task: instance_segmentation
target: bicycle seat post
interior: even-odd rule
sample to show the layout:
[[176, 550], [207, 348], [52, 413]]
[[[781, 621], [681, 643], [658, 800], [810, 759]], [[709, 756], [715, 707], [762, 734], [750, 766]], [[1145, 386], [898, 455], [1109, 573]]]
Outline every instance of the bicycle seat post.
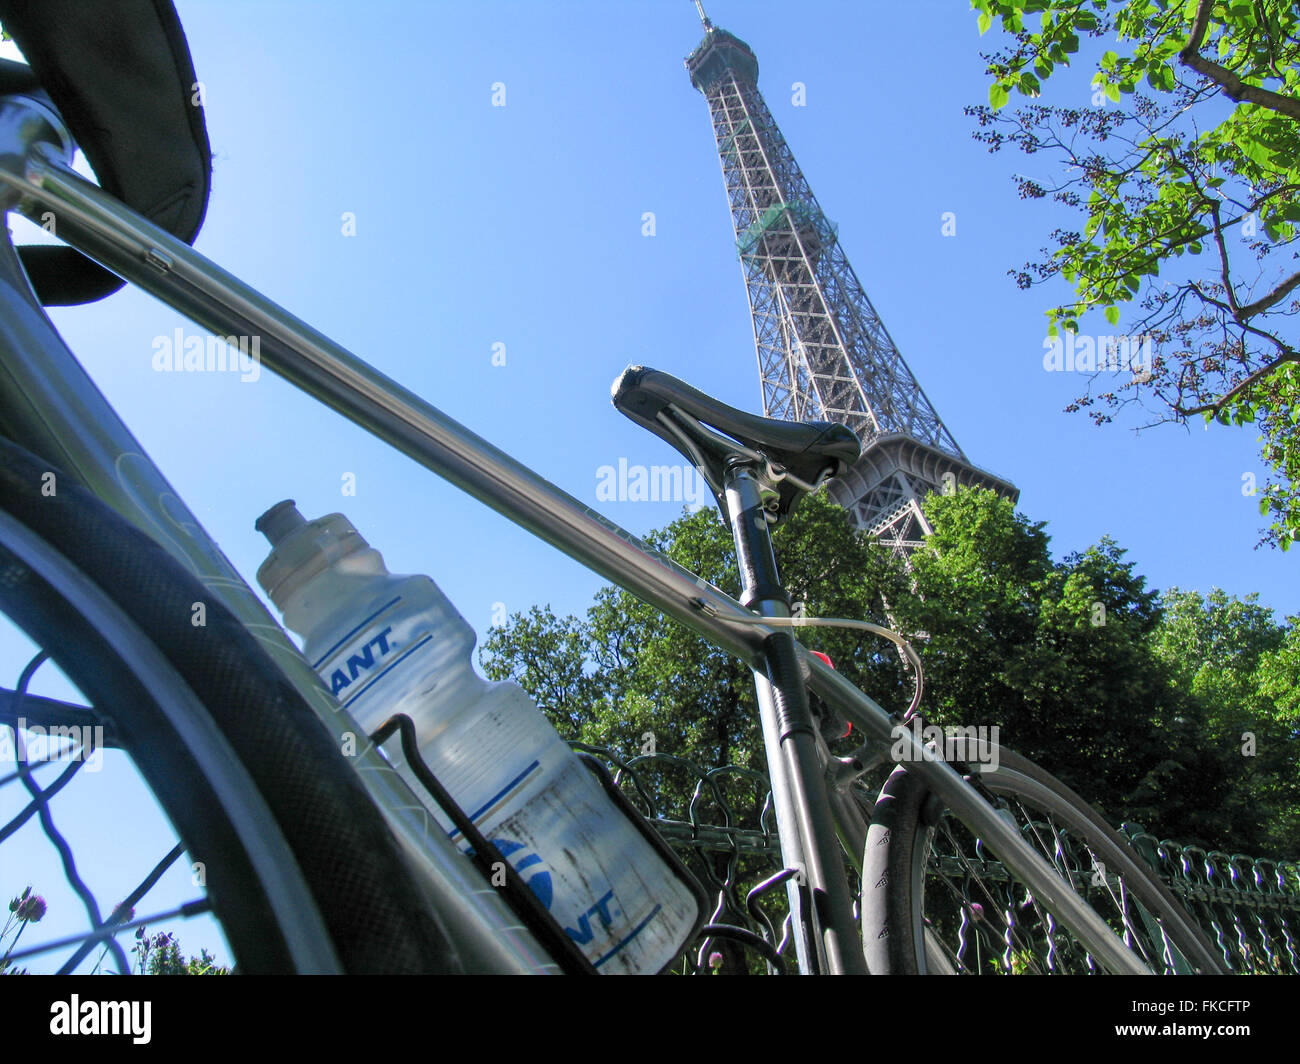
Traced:
[[[772, 790], [786, 867], [799, 871], [788, 885], [801, 972], [866, 974], [865, 968], [816, 743], [816, 730], [793, 636], [788, 630], [772, 633], [764, 642], [765, 669], [754, 673]], [[724, 477], [725, 500], [736, 545], [742, 584], [741, 604], [765, 617], [790, 617], [792, 603], [779, 578], [769, 528], [776, 518], [779, 478], [767, 460], [756, 461], [752, 454], [735, 454], [726, 463]]]

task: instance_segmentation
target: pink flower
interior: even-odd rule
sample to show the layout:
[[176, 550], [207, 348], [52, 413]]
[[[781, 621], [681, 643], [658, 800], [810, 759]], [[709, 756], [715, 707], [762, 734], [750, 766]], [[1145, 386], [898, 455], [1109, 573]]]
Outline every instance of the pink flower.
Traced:
[[15, 906], [11, 905], [11, 909], [17, 916], [21, 920], [33, 923], [40, 922], [47, 910], [47, 906], [43, 897], [39, 895], [32, 895], [28, 890]]

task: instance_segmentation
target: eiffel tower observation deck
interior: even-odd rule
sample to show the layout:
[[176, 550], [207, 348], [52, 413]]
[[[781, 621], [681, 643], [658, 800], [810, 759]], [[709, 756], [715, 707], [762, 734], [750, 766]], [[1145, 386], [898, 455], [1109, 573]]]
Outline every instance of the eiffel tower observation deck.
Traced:
[[758, 65], [754, 52], [739, 38], [713, 25], [695, 0], [706, 35], [685, 62], [693, 84], [708, 100], [752, 316], [765, 416], [793, 420], [827, 420], [849, 425], [863, 442], [863, 455], [850, 472], [827, 486], [833, 498], [849, 511], [858, 527], [908, 553], [931, 531], [920, 505], [927, 494], [960, 485], [984, 485], [1015, 501], [1019, 493], [1012, 484], [971, 464], [915, 379], [870, 302], [757, 87]]

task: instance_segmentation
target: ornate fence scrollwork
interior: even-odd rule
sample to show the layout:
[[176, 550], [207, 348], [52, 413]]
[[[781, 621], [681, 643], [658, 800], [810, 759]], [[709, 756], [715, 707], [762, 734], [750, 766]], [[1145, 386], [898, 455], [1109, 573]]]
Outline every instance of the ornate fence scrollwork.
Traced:
[[[681, 855], [709, 892], [714, 903], [701, 936], [683, 956], [677, 970], [686, 973], [784, 971], [788, 913], [784, 884], [790, 873], [783, 869], [768, 783], [764, 774], [736, 766], [708, 769], [686, 759], [658, 752], [625, 759], [609, 749], [572, 741], [571, 746], [601, 758], [641, 813]], [[1120, 828], [1197, 920], [1221, 952], [1227, 968], [1240, 974], [1300, 974], [1300, 862], [1224, 853], [1159, 839], [1135, 825]]]

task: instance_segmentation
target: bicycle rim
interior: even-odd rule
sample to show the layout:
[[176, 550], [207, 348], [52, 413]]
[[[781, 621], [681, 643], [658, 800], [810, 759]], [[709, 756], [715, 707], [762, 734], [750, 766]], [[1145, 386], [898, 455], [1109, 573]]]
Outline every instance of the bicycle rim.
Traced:
[[[186, 922], [208, 913], [217, 920], [231, 955], [214, 957], [243, 971], [338, 972], [340, 967], [306, 884], [257, 788], [194, 693], [147, 636], [78, 568], [10, 516], [0, 511], [0, 609], [36, 648], [8, 695], [3, 729], [12, 758], [0, 763], [4, 793], [5, 890], [13, 895], [31, 885], [36, 895], [54, 885], [79, 919], [80, 931], [68, 934], [67, 912], [44, 912], [4, 948], [11, 969], [66, 972], [102, 969], [128, 972], [140, 962], [129, 957], [139, 941], [135, 928], [176, 931], [184, 946]], [[133, 811], [129, 817], [116, 817], [110, 857], [98, 847], [97, 869], [76, 854], [72, 844], [94, 845], [63, 812], [63, 808], [90, 809], [98, 801]], [[27, 882], [41, 840], [56, 852], [66, 885]], [[150, 790], [161, 814], [155, 821], [141, 809], [135, 774]], [[35, 692], [42, 678], [72, 692], [56, 705]], [[175, 837], [167, 841], [157, 826], [170, 827]], [[149, 854], [134, 870], [124, 864]]]
[[[139, 923], [146, 902], [135, 898], [139, 886], [152, 886], [155, 868], [184, 854], [201, 899], [186, 895], [165, 911], [147, 910], [153, 933], [193, 910], [210, 909], [220, 921], [240, 970], [371, 973], [459, 973], [466, 965], [373, 798], [333, 736], [239, 620], [157, 543], [130, 525], [66, 474], [0, 438], [0, 503], [9, 562], [0, 580], [18, 626], [61, 667], [80, 706], [31, 702], [46, 691], [0, 692], [0, 742], [21, 743], [18, 717], [32, 723], [39, 705], [49, 724], [63, 717], [91, 723], [116, 742], [148, 789], [149, 809], [174, 832], [152, 854], [136, 853], [142, 878], [125, 878], [125, 838], [136, 815], [117, 808], [118, 794], [84, 804], [61, 824], [97, 820], [100, 830], [82, 833], [91, 859], [107, 879], [101, 893], [80, 871], [75, 849], [48, 828], [48, 801], [64, 783], [59, 766], [0, 766], [6, 791], [21, 795], [17, 809], [0, 811], [0, 842], [35, 823], [59, 858], [45, 873], [68, 881], [72, 908], [85, 909], [78, 939], [108, 938], [127, 898]], [[30, 909], [22, 898], [35, 857], [15, 865], [8, 845], [0, 854], [0, 889], [8, 893], [14, 919]], [[21, 953], [34, 933], [54, 925], [52, 903], [44, 927], [23, 921]], [[27, 663], [13, 666], [24, 683], [37, 660], [34, 648]], [[0, 942], [0, 957], [18, 958], [12, 939]], [[75, 786], [68, 784], [56, 798], [65, 805]], [[13, 932], [12, 922], [0, 924], [0, 941]], [[126, 967], [119, 947], [115, 967]], [[12, 646], [0, 641], [1, 658]]]

